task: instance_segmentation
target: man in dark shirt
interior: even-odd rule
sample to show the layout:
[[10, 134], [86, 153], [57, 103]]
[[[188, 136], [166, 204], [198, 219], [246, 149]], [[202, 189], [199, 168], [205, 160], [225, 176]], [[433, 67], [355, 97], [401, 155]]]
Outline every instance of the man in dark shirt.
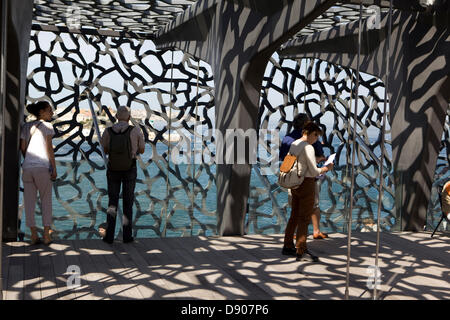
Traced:
[[[302, 130], [304, 125], [309, 119], [306, 114], [299, 114], [293, 119], [293, 124], [294, 130], [283, 138], [279, 152], [279, 157], [282, 162], [288, 153], [291, 145], [294, 141], [302, 137]], [[315, 155], [319, 163], [325, 159], [324, 154], [323, 148], [321, 143], [318, 139], [318, 141], [312, 145], [315, 151]]]
[[[304, 125], [309, 119], [306, 114], [299, 114], [293, 118], [293, 124], [294, 130], [283, 138], [280, 148], [279, 153], [279, 157], [282, 162], [289, 151], [291, 144], [296, 140], [302, 138], [302, 130]], [[311, 219], [313, 224], [314, 236], [313, 234], [314, 239], [323, 239], [329, 236], [325, 233], [320, 232], [320, 220], [319, 197], [319, 186], [316, 180], [316, 194], [315, 209]], [[317, 163], [319, 163], [326, 160], [321, 142], [319, 140], [312, 145], [314, 149]], [[291, 195], [289, 191], [289, 204], [291, 204]]]

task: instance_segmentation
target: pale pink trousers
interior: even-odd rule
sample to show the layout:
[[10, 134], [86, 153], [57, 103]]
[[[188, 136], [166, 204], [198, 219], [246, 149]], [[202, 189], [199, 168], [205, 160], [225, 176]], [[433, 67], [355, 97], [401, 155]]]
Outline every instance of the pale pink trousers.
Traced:
[[37, 197], [37, 191], [39, 191], [40, 201], [41, 199], [42, 222], [44, 227], [50, 227], [52, 223], [52, 185], [51, 176], [48, 168], [31, 168], [23, 170], [22, 178], [24, 187], [24, 203], [27, 227], [35, 227], [35, 212]]

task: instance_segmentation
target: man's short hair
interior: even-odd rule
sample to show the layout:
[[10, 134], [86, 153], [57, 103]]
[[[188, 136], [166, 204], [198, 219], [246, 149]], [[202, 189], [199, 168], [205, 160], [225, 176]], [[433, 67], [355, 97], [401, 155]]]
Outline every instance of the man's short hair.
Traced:
[[119, 106], [121, 107], [118, 107], [116, 115], [117, 120], [121, 121], [125, 121], [129, 120], [130, 115], [130, 111], [128, 107], [124, 106]]
[[296, 115], [293, 120], [293, 126], [295, 130], [302, 130], [305, 124], [309, 119], [307, 115], [303, 113], [299, 113], [301, 114]]

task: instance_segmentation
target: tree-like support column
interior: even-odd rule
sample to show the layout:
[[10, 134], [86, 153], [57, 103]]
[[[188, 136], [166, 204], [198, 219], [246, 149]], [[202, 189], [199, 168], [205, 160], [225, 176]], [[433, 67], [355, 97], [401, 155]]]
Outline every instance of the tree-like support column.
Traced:
[[[223, 0], [207, 1], [199, 0], [196, 4], [177, 18], [177, 20], [158, 33], [155, 40], [158, 49], [169, 48], [177, 48], [207, 62], [211, 65], [214, 75], [216, 118], [216, 127], [224, 137], [227, 129], [258, 130], [258, 110], [263, 77], [266, 66], [271, 56], [282, 44], [334, 4], [335, 0]], [[246, 139], [246, 151], [244, 164], [220, 163], [220, 159], [216, 159], [217, 167], [216, 175], [217, 197], [218, 234], [222, 236], [233, 235], [243, 235], [252, 166], [248, 139]], [[216, 150], [224, 150], [230, 146], [216, 145]]]
[[[394, 172], [396, 211], [399, 229], [407, 231], [422, 231], [425, 224], [428, 206], [447, 110], [450, 100], [450, 13], [447, 4], [437, 8], [434, 15], [418, 12], [394, 10], [392, 32], [390, 39], [388, 89]], [[356, 70], [357, 66], [358, 38], [358, 21], [290, 42], [280, 53], [280, 57], [297, 59], [306, 58], [315, 58], [338, 65]], [[388, 32], [388, 14], [383, 14], [381, 20], [381, 29], [368, 30], [366, 20], [363, 25], [361, 47], [360, 71], [373, 75], [386, 81], [386, 59]]]

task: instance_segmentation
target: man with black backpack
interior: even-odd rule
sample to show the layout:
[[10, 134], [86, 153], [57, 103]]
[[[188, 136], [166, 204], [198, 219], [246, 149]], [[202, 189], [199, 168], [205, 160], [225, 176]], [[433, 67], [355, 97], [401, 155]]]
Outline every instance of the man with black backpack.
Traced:
[[129, 125], [129, 121], [131, 116], [129, 108], [121, 105], [117, 110], [116, 117], [118, 121], [112, 127], [108, 127], [104, 132], [101, 139], [101, 143], [105, 152], [108, 156], [107, 177], [109, 203], [107, 213], [107, 223], [106, 232], [103, 241], [112, 244], [114, 239], [117, 211], [121, 186], [122, 184], [123, 204], [123, 242], [128, 243], [133, 241], [132, 230], [132, 209], [134, 198], [134, 193], [137, 175], [136, 158], [137, 155], [144, 153], [145, 149], [144, 135], [139, 128]]

